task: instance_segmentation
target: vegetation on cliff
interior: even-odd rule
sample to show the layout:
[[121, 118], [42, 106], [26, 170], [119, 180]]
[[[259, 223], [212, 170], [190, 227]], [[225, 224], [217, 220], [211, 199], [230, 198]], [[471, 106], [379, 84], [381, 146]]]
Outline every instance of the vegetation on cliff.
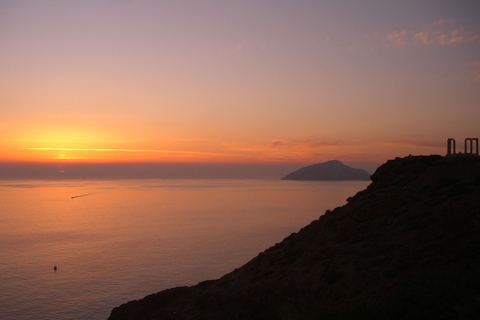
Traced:
[[127, 319], [475, 319], [480, 313], [480, 157], [417, 156], [391, 160], [379, 168], [371, 178], [372, 182], [367, 188], [349, 199], [346, 205], [327, 212], [309, 225], [263, 252], [246, 264], [219, 279], [202, 282], [195, 286], [169, 289], [123, 305], [112, 310], [110, 320]]

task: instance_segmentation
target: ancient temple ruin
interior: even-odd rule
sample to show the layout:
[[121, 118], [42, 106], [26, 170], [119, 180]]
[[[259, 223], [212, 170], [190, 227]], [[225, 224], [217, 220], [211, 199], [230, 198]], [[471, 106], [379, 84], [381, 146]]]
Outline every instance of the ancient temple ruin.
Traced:
[[[455, 139], [451, 138], [448, 138], [447, 143], [447, 155], [451, 155], [456, 153], [456, 144]], [[452, 148], [453, 146], [453, 150]]]
[[[479, 155], [479, 150], [478, 146], [479, 142], [479, 138], [466, 138], [465, 140], [465, 144], [464, 153], [462, 154], [471, 155]], [[455, 139], [451, 138], [447, 138], [447, 156], [452, 155], [459, 155], [463, 153], [458, 153], [456, 151], [456, 143]], [[474, 142], [475, 144], [475, 152], [474, 149]]]

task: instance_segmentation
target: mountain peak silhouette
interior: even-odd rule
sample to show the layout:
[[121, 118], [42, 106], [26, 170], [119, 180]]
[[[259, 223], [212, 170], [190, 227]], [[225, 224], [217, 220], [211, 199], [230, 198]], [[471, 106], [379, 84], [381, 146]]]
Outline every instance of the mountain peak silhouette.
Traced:
[[326, 162], [307, 166], [293, 172], [282, 178], [282, 180], [325, 180], [329, 181], [342, 180], [370, 180], [370, 175], [367, 171], [350, 167], [337, 160], [331, 160]]

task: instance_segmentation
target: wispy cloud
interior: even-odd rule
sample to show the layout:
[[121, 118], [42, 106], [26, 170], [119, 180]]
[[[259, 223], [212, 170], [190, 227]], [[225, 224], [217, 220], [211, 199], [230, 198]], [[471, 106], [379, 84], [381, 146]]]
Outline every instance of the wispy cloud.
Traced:
[[323, 141], [308, 139], [304, 140], [272, 140], [269, 147], [276, 148], [286, 148], [309, 149], [315, 149], [329, 147], [342, 147], [357, 144], [350, 141], [339, 140]]
[[396, 140], [392, 141], [384, 142], [381, 144], [392, 146], [399, 146], [418, 147], [423, 147], [434, 148], [443, 147], [447, 144], [446, 143], [445, 141], [433, 140], [426, 140], [406, 139], [402, 139], [400, 140]]
[[480, 60], [475, 60], [475, 61], [463, 64], [462, 69], [458, 74], [445, 77], [444, 76], [444, 81], [451, 82], [469, 82], [480, 83]]
[[273, 147], [286, 147], [290, 145], [290, 142], [286, 140], [272, 140], [270, 146]]
[[97, 152], [123, 152], [146, 153], [157, 153], [174, 154], [197, 155], [225, 156], [231, 156], [230, 154], [220, 153], [207, 152], [191, 151], [181, 151], [169, 150], [147, 149], [127, 149], [105, 148], [69, 148], [47, 147], [32, 147], [30, 148], [23, 148], [26, 150], [32, 150], [55, 151], [74, 151]]
[[480, 82], [480, 60], [476, 60], [476, 61], [470, 63], [469, 65], [473, 79], [474, 82]]
[[[431, 26], [422, 30], [407, 29], [397, 30], [393, 30], [387, 33], [381, 33], [377, 32], [373, 37], [376, 41], [379, 41], [384, 47], [395, 47], [399, 48], [416, 46], [420, 45], [425, 47], [436, 46], [445, 46], [465, 44], [480, 41], [480, 32], [477, 30], [468, 30], [464, 27], [459, 25], [453, 21], [449, 20], [439, 20], [431, 25]], [[367, 36], [367, 38], [373, 38], [368, 36]]]

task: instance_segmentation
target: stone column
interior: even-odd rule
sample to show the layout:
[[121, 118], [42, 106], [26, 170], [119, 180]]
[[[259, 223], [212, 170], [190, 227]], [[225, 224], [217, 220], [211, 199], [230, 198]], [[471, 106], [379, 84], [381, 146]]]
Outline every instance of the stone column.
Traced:
[[[451, 155], [456, 153], [456, 151], [455, 140], [452, 138], [448, 138], [447, 141], [447, 155]], [[452, 145], [453, 147], [453, 153], [452, 150]]]
[[[466, 138], [465, 141], [465, 153], [474, 154], [478, 155], [478, 138]], [[469, 152], [467, 148], [468, 146], [468, 142], [470, 142], [470, 149]], [[475, 154], [473, 148], [473, 143], [475, 140]]]

